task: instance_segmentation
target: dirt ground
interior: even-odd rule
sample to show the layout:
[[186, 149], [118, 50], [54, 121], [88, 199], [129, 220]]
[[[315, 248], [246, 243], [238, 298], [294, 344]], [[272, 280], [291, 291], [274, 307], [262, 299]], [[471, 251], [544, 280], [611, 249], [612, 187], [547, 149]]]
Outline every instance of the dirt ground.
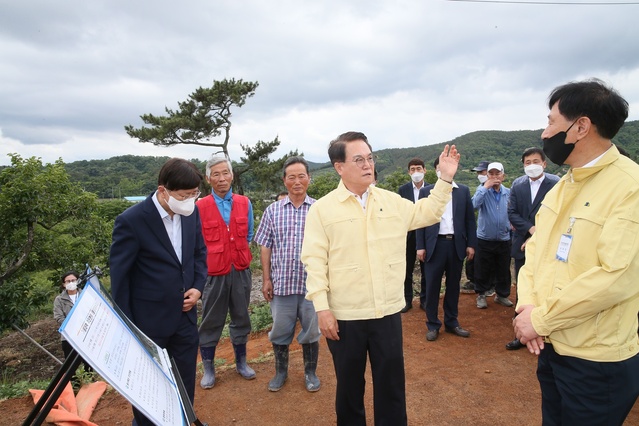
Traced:
[[[484, 425], [541, 424], [539, 387], [535, 374], [536, 358], [524, 350], [508, 351], [503, 347], [512, 337], [511, 319], [514, 309], [495, 304], [489, 297], [489, 309], [483, 310], [476, 309], [474, 294], [461, 294], [460, 299], [460, 324], [472, 332], [466, 339], [442, 332], [436, 342], [425, 341], [425, 315], [415, 299], [413, 309], [403, 315], [403, 326], [408, 419], [410, 425]], [[232, 348], [228, 340], [221, 342], [216, 355], [227, 363], [217, 368], [217, 384], [210, 390], [196, 389], [195, 409], [199, 419], [212, 425], [331, 425], [336, 423], [334, 410], [335, 382], [331, 357], [324, 339], [321, 340], [318, 374], [323, 384], [318, 393], [308, 393], [304, 387], [301, 347], [295, 343], [291, 348], [289, 379], [281, 391], [274, 393], [266, 389], [274, 371], [271, 346], [265, 332], [251, 336], [248, 346], [248, 359], [258, 375], [255, 380], [245, 381], [234, 370]], [[48, 356], [33, 349], [22, 336], [14, 333], [0, 340], [0, 367], [3, 371], [9, 367], [31, 377], [51, 377], [59, 367]], [[132, 417], [129, 403], [111, 389], [101, 399], [91, 420], [101, 426], [130, 424]], [[29, 397], [0, 401], [0, 425], [20, 425], [34, 405]], [[28, 333], [61, 357], [55, 323], [51, 320], [38, 323], [28, 329]], [[367, 371], [366, 405], [368, 424], [373, 424], [372, 381]], [[626, 425], [639, 425], [639, 402], [626, 421]]]

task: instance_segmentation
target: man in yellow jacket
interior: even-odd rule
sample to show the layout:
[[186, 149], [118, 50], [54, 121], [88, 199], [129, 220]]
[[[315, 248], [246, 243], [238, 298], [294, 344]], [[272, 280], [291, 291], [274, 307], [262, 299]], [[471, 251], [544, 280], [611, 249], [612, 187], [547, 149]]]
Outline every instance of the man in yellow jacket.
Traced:
[[545, 155], [556, 164], [567, 164], [571, 168], [545, 197], [536, 219], [536, 232], [526, 246], [526, 261], [519, 274], [517, 316], [514, 322], [516, 336], [534, 353], [539, 355], [537, 372], [542, 394], [543, 424], [578, 424], [621, 425], [639, 395], [639, 343], [637, 333], [637, 316], [639, 302], [639, 165], [621, 155], [611, 141], [628, 116], [628, 103], [615, 91], [596, 79], [563, 85], [553, 90], [549, 99], [548, 125], [542, 135]]
[[404, 290], [406, 233], [411, 230], [431, 225], [439, 221], [451, 196], [453, 178], [459, 162], [459, 155], [454, 145], [449, 149], [447, 145], [440, 157], [441, 176], [428, 197], [414, 203], [394, 193], [372, 186], [374, 179], [374, 157], [366, 136], [358, 132], [346, 132], [330, 143], [328, 151], [330, 160], [341, 179], [338, 188], [323, 197], [310, 207], [306, 222], [301, 258], [307, 270], [307, 299], [313, 301], [321, 333], [325, 336], [333, 358], [337, 382], [336, 397], [337, 425], [366, 425], [364, 402], [366, 360], [370, 357], [374, 388], [375, 425], [407, 425], [402, 333], [400, 310], [405, 307]]

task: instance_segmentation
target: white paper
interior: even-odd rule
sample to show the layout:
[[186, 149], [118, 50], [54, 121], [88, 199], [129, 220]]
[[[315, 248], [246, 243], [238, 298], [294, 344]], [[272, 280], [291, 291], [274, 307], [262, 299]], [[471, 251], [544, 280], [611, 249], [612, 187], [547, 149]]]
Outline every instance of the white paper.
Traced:
[[62, 334], [76, 351], [109, 383], [132, 404], [158, 425], [176, 426], [187, 424], [166, 351], [155, 344], [137, 329], [132, 329], [116, 312], [111, 301], [107, 300], [99, 290], [99, 282], [96, 277], [97, 285], [95, 281], [85, 287], [75, 305], [60, 328]]

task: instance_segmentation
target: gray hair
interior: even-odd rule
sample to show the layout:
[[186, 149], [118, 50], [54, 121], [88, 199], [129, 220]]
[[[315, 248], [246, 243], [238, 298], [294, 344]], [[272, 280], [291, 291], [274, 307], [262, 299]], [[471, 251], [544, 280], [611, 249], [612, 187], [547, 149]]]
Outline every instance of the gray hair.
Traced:
[[226, 163], [228, 167], [229, 172], [233, 175], [233, 168], [231, 163], [229, 159], [226, 157], [222, 155], [213, 154], [209, 159], [207, 162], [206, 167], [206, 176], [210, 178], [210, 172], [211, 168], [221, 163]]

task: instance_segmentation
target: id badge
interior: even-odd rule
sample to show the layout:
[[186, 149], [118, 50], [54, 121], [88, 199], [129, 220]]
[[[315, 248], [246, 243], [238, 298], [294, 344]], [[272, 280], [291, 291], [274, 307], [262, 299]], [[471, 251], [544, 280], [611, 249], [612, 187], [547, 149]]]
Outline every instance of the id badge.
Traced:
[[559, 243], [556, 254], [556, 259], [563, 262], [567, 262], [569, 253], [571, 247], [572, 239], [572, 235], [566, 234], [562, 234]]

